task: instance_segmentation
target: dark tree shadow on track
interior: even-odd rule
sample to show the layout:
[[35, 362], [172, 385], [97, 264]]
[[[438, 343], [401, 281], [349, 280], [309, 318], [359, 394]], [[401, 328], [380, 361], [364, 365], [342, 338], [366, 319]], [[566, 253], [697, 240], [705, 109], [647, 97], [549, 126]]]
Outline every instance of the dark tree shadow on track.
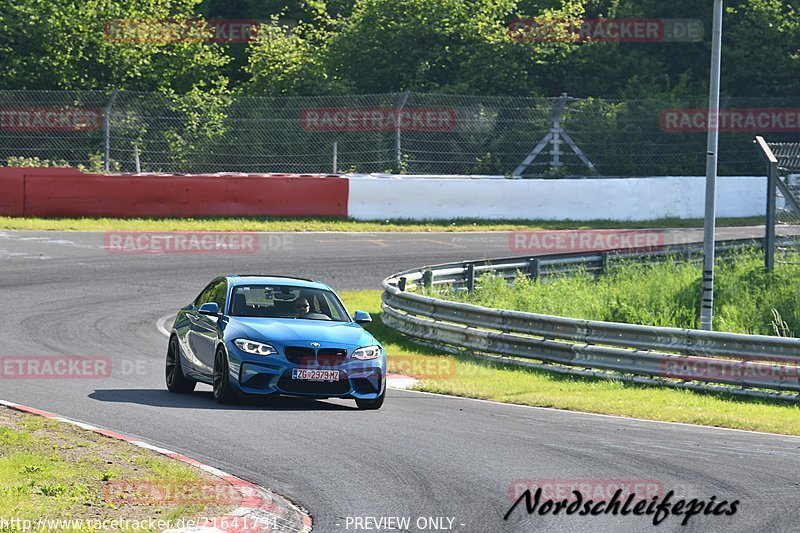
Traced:
[[160, 407], [224, 410], [264, 410], [287, 411], [345, 411], [357, 409], [354, 402], [352, 406], [328, 401], [284, 396], [256, 397], [246, 397], [231, 405], [220, 405], [215, 402], [210, 391], [199, 391], [187, 394], [175, 394], [162, 389], [99, 389], [88, 395], [91, 399], [104, 402], [121, 403], [127, 403]]

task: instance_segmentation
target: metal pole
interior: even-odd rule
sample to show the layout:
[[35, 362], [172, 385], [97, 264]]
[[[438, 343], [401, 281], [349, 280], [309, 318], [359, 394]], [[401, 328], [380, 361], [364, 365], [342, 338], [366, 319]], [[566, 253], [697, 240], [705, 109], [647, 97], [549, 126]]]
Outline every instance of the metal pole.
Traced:
[[767, 196], [765, 238], [764, 253], [765, 251], [765, 268], [770, 273], [774, 268], [775, 233], [776, 215], [776, 206], [777, 188], [779, 187], [778, 168], [778, 161], [771, 149], [762, 136], [757, 136], [754, 141], [758, 145], [760, 153], [767, 163], [767, 183], [768, 187]]
[[713, 286], [714, 276], [716, 183], [718, 156], [720, 79], [723, 0], [714, 0], [714, 14], [712, 36], [712, 50], [709, 99], [706, 177], [705, 204], [704, 247], [700, 326], [700, 330], [713, 330]]
[[338, 145], [337, 141], [333, 141], [333, 156], [332, 173], [337, 175], [338, 171]]
[[567, 101], [567, 93], [562, 93], [557, 109], [553, 114], [552, 120], [551, 139], [552, 148], [550, 153], [552, 157], [551, 162], [551, 167], [557, 169], [564, 165], [563, 164], [560, 159], [561, 153], [560, 148], [562, 131], [561, 124], [561, 117]]
[[112, 94], [104, 111], [104, 140], [105, 144], [104, 157], [104, 170], [107, 174], [110, 170], [110, 114], [114, 101], [119, 93], [119, 89], [115, 89]]
[[138, 146], [139, 145], [135, 144], [133, 146], [134, 151], [133, 151], [135, 167], [135, 170], [137, 174], [142, 172], [141, 171], [140, 158]]
[[397, 173], [401, 172], [402, 166], [401, 134], [401, 115], [404, 107], [409, 96], [410, 92], [406, 91], [401, 97], [396, 107], [395, 114], [396, 118], [395, 139]]
[[776, 214], [777, 178], [777, 164], [770, 162], [768, 165], [768, 180], [767, 203], [767, 216], [765, 234], [765, 267], [768, 272], [772, 272], [774, 268], [775, 234]]

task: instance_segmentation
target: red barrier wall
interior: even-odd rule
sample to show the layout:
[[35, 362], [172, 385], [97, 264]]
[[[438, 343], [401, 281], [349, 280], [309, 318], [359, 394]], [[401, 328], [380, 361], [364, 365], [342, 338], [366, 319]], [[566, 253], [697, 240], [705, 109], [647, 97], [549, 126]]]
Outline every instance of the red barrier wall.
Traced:
[[0, 216], [22, 216], [24, 208], [24, 186], [22, 169], [0, 167]]
[[[38, 169], [34, 172], [26, 172], [33, 169], [6, 169], [24, 171], [24, 215], [78, 217], [86, 216], [133, 217], [262, 216], [347, 216], [348, 180], [343, 178], [302, 175], [241, 175], [231, 176], [195, 175], [115, 175], [83, 174], [74, 169]], [[10, 207], [16, 209], [15, 213], [19, 213], [18, 202]], [[3, 181], [0, 173], [0, 188]]]
[[0, 216], [24, 216], [26, 203], [26, 185], [28, 177], [50, 175], [57, 173], [66, 177], [76, 177], [82, 175], [80, 171], [74, 168], [18, 168], [0, 167]]

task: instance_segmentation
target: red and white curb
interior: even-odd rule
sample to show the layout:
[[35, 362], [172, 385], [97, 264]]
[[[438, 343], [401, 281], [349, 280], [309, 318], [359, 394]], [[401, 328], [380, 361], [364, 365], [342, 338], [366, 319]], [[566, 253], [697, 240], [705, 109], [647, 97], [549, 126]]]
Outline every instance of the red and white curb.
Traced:
[[403, 390], [412, 388], [418, 381], [417, 379], [409, 376], [402, 375], [390, 373], [386, 375], [387, 387], [395, 389], [403, 389]]
[[266, 489], [181, 454], [152, 445], [115, 432], [59, 416], [55, 414], [0, 399], [0, 405], [19, 411], [41, 416], [79, 427], [83, 429], [115, 439], [124, 441], [141, 448], [153, 451], [165, 456], [196, 467], [218, 478], [220, 483], [231, 487], [240, 496], [239, 507], [223, 517], [209, 518], [207, 525], [198, 527], [166, 530], [173, 533], [202, 532], [206, 533], [227, 532], [233, 533], [256, 532], [282, 532], [303, 533], [310, 532], [312, 528], [312, 521], [308, 513], [288, 500]]

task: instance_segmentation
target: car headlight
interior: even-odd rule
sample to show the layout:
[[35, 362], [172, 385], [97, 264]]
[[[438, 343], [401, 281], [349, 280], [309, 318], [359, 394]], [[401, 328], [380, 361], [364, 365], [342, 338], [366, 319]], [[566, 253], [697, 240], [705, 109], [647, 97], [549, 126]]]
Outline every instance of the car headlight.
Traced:
[[247, 353], [264, 356], [274, 355], [278, 353], [276, 349], [271, 345], [246, 339], [237, 339], [233, 342], [239, 349]]
[[381, 348], [376, 345], [371, 345], [373, 346], [361, 347], [354, 351], [351, 357], [358, 360], [369, 360], [378, 358], [381, 354]]

